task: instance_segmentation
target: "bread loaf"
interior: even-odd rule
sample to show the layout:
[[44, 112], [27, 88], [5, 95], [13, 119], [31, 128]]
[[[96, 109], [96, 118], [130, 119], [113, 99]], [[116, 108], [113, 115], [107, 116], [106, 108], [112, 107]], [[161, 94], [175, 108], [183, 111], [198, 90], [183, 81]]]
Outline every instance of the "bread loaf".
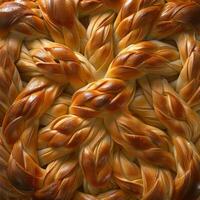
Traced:
[[200, 199], [200, 0], [0, 0], [0, 200], [196, 200]]

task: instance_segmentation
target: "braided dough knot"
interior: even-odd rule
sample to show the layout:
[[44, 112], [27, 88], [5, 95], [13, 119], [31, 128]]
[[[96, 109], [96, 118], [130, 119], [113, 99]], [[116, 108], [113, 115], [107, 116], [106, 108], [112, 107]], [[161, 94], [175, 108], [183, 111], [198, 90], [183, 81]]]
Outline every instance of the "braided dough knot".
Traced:
[[37, 68], [36, 70], [38, 71], [49, 79], [51, 79], [61, 84], [62, 85], [66, 85], [70, 83], [72, 87], [76, 89], [82, 87], [88, 83], [94, 80], [94, 68], [90, 67], [90, 65], [83, 66], [81, 59], [81, 55], [74, 52], [69, 48], [66, 46], [44, 40], [42, 40], [34, 43], [34, 42], [28, 45], [31, 50], [30, 49], [30, 54]]
[[0, 0], [0, 200], [189, 200], [196, 200], [200, 198], [200, 35], [200, 0]]
[[6, 2], [0, 5], [0, 19], [1, 17], [0, 24], [1, 36], [6, 36], [11, 32], [16, 32], [19, 34], [18, 37], [32, 39], [46, 35], [48, 35], [43, 21], [40, 17], [38, 13], [32, 9], [31, 9], [26, 5], [20, 4], [22, 3], [12, 2]]
[[105, 78], [87, 85], [79, 90], [75, 93], [72, 99], [72, 103], [70, 109], [71, 113], [79, 116], [88, 118], [89, 117], [106, 116], [105, 112], [108, 114], [113, 114], [113, 112], [116, 112], [121, 110], [127, 107], [129, 99], [130, 99], [132, 91], [131, 88], [128, 87], [124, 81], [117, 79], [115, 79]]

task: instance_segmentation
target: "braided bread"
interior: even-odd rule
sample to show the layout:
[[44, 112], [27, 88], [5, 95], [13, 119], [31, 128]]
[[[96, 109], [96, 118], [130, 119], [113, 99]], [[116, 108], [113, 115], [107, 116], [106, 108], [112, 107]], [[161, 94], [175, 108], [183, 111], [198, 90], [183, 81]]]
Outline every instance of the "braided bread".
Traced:
[[200, 42], [200, 0], [11, 0], [0, 0], [0, 200], [7, 200], [194, 200], [200, 199]]

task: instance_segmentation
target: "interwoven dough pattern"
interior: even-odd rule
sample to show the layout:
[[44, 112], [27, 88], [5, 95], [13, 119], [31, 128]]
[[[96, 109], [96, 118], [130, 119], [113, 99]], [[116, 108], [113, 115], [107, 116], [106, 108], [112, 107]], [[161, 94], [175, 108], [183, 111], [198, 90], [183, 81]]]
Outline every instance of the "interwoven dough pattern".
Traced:
[[0, 200], [197, 200], [200, 195], [200, 36], [200, 0], [62, 0], [0, 0], [0, 136]]

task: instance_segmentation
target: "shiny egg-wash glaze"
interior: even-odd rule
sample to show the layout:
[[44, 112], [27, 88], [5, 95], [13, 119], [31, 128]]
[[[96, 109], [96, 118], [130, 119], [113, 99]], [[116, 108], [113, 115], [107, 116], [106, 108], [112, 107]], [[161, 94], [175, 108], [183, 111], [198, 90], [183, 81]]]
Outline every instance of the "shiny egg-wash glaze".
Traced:
[[199, 39], [200, 23], [200, 0], [68, 0], [0, 0], [0, 189], [0, 200], [7, 200], [193, 200], [197, 200], [200, 196], [200, 45]]

